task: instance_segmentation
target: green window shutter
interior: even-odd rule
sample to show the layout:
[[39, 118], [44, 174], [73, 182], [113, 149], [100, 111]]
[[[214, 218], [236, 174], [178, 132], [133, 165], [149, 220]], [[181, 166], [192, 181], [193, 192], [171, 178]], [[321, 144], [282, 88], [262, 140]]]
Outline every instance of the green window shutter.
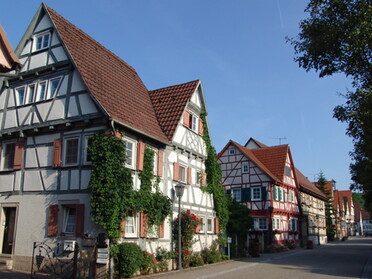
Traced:
[[231, 189], [227, 189], [229, 190], [226, 190], [226, 194], [229, 194], [230, 196], [231, 192]]
[[251, 199], [251, 189], [249, 188], [242, 188], [241, 193], [241, 197], [242, 201], [250, 201]]
[[267, 194], [266, 187], [261, 187], [261, 198], [262, 200], [266, 200], [267, 198]]
[[277, 186], [274, 186], [273, 189], [274, 200], [277, 200]]
[[278, 200], [281, 201], [282, 197], [282, 192], [280, 188], [278, 188]]

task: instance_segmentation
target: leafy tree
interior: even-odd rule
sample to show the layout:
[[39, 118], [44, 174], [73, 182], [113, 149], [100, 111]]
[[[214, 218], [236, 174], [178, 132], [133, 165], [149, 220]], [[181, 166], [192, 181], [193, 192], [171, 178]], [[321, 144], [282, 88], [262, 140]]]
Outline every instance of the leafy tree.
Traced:
[[353, 192], [352, 195], [353, 202], [359, 203], [364, 210], [365, 207], [365, 203], [364, 198], [362, 193], [359, 193]]
[[324, 175], [321, 171], [318, 176], [318, 179], [317, 184], [320, 190], [328, 197], [325, 204], [325, 212], [326, 226], [326, 230], [327, 238], [329, 241], [334, 240], [336, 232], [336, 229], [333, 222], [334, 214], [334, 210], [332, 200], [332, 189], [330, 190], [325, 187], [327, 180]]
[[[372, 0], [310, 0], [305, 12], [309, 12], [309, 17], [300, 22], [300, 32], [296, 38], [287, 39], [294, 47], [296, 56], [295, 61], [307, 71], [313, 69], [319, 72], [320, 77], [328, 76], [338, 73], [343, 73], [352, 79], [354, 91], [348, 91], [345, 95], [346, 103], [338, 106], [334, 109], [334, 117], [340, 121], [348, 123], [346, 134], [353, 138], [354, 150], [351, 154], [353, 161], [350, 166], [353, 183], [352, 188], [365, 191], [366, 204], [372, 204], [372, 94], [371, 90], [372, 86], [372, 50]], [[372, 205], [368, 209], [372, 213]]]

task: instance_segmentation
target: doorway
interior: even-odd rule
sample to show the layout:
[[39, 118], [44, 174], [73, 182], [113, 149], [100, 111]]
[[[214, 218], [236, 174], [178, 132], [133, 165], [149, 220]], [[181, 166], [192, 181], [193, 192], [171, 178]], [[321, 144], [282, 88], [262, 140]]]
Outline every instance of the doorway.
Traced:
[[3, 254], [12, 254], [14, 243], [15, 233], [14, 235], [15, 230], [16, 212], [17, 208], [15, 207], [3, 207], [3, 210], [5, 219], [3, 224], [4, 224], [3, 244], [2, 251]]

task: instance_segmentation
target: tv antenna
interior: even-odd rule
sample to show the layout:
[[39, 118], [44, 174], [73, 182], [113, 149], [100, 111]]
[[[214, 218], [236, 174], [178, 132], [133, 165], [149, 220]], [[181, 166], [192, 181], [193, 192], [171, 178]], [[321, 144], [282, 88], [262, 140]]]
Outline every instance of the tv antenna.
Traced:
[[283, 144], [282, 143], [282, 140], [286, 140], [288, 138], [284, 137], [279, 137], [275, 138], [272, 139], [275, 139], [279, 141], [279, 145]]

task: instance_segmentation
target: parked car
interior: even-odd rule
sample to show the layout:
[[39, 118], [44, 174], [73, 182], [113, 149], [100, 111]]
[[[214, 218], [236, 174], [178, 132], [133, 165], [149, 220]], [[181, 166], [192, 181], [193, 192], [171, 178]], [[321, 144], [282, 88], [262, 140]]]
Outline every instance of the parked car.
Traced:
[[368, 231], [365, 231], [364, 236], [372, 236], [372, 230]]

